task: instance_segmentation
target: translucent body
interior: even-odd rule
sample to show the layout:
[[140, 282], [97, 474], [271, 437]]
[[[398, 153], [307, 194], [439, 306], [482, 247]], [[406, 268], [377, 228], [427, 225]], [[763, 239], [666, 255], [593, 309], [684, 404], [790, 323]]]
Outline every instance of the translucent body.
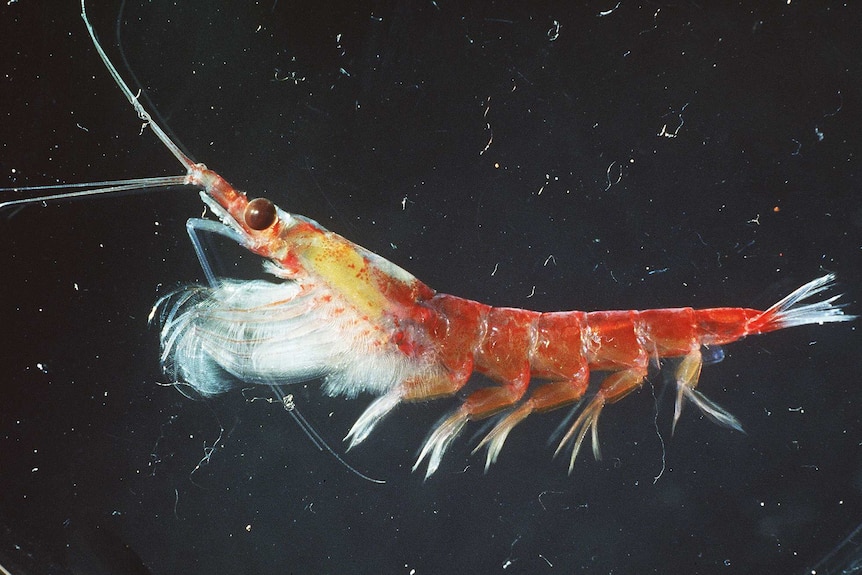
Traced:
[[674, 309], [542, 313], [514, 308], [499, 308], [436, 292], [396, 265], [303, 217], [277, 210], [271, 226], [258, 230], [260, 217], [246, 218], [249, 201], [215, 173], [196, 165], [188, 178], [205, 189], [201, 196], [228, 228], [227, 235], [266, 259], [275, 281], [221, 281], [210, 287], [192, 286], [161, 301], [163, 362], [168, 373], [208, 396], [241, 383], [280, 385], [322, 377], [326, 393], [353, 397], [364, 391], [378, 396], [346, 435], [352, 446], [362, 442], [391, 409], [406, 401], [422, 401], [457, 393], [477, 371], [498, 384], [476, 390], [428, 436], [415, 466], [428, 459], [427, 476], [435, 472], [446, 449], [469, 421], [508, 411], [479, 445], [488, 447], [486, 466], [495, 460], [509, 432], [529, 414], [569, 405], [585, 396], [591, 371], [610, 372], [562, 440], [560, 448], [572, 442], [572, 464], [588, 431], [592, 432], [594, 453], [598, 458], [597, 421], [604, 405], [620, 400], [643, 384], [651, 361], [658, 366], [662, 358], [681, 357], [675, 376], [678, 390], [674, 422], [678, 420], [684, 399], [692, 400], [711, 420], [741, 430], [740, 422], [695, 390], [703, 362], [700, 347], [727, 344], [749, 335], [805, 324], [852, 320], [833, 304], [837, 296], [808, 304], [803, 302], [831, 286], [832, 274], [807, 283], [766, 311], [742, 308]]
[[742, 337], [798, 325], [851, 320], [834, 303], [838, 296], [811, 303], [803, 303], [829, 287], [834, 278], [830, 273], [804, 285], [765, 311], [737, 308], [541, 313], [518, 309], [498, 308], [436, 292], [398, 266], [303, 217], [282, 211], [267, 199], [249, 200], [215, 172], [191, 161], [144, 109], [99, 45], [82, 3], [82, 15], [93, 42], [108, 71], [140, 117], [186, 169], [186, 176], [133, 182], [87, 193], [101, 193], [130, 186], [187, 184], [202, 189], [201, 198], [225, 226], [206, 220], [191, 220], [189, 228], [223, 233], [266, 261], [275, 281], [219, 281], [205, 264], [209, 285], [188, 287], [159, 300], [163, 367], [179, 382], [187, 383], [204, 395], [218, 394], [244, 382], [277, 386], [322, 377], [326, 392], [352, 397], [364, 391], [377, 396], [347, 434], [351, 446], [363, 441], [388, 412], [403, 401], [421, 401], [458, 392], [476, 370], [486, 375], [496, 384], [476, 391], [436, 427], [425, 442], [414, 470], [427, 458], [426, 476], [436, 471], [443, 454], [468, 421], [504, 411], [505, 415], [479, 445], [488, 447], [487, 464], [494, 462], [510, 430], [532, 412], [554, 409], [581, 399], [586, 390], [591, 369], [610, 372], [569, 430], [557, 450], [573, 441], [572, 464], [587, 432], [592, 432], [594, 454], [598, 457], [597, 422], [604, 405], [621, 399], [643, 383], [651, 360], [682, 356], [676, 371], [677, 397], [674, 424], [687, 397], [716, 422], [739, 429], [738, 421], [695, 390], [703, 363], [700, 346], [727, 344]]

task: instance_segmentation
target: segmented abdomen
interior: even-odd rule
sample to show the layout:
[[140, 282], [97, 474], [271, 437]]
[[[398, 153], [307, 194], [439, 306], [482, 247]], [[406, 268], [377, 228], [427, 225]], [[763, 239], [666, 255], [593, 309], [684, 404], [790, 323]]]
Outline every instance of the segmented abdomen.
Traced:
[[646, 364], [650, 358], [685, 356], [694, 346], [725, 344], [745, 336], [747, 321], [762, 312], [739, 308], [721, 308], [698, 310], [691, 308], [671, 308], [639, 311], [629, 310], [585, 312], [577, 311], [543, 313], [515, 308], [496, 308], [441, 293], [428, 303], [445, 315], [449, 329], [438, 334], [447, 338], [454, 332], [458, 334], [459, 346], [447, 345], [445, 339], [439, 343], [439, 350], [449, 350], [444, 355], [444, 363], [463, 353], [465, 345], [473, 357], [475, 370], [501, 382], [512, 382], [527, 368], [531, 376], [552, 380], [571, 378], [586, 365], [593, 370], [617, 370]]

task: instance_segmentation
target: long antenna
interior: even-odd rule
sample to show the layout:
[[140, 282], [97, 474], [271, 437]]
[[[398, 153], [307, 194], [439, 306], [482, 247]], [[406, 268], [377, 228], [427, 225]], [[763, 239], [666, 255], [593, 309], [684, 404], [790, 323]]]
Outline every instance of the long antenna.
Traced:
[[78, 191], [66, 193], [52, 194], [29, 198], [11, 200], [0, 202], [0, 210], [12, 206], [29, 204], [43, 201], [64, 200], [103, 194], [112, 194], [120, 192], [149, 189], [160, 187], [182, 186], [188, 184], [187, 175], [179, 175], [177, 176], [169, 176], [85, 183], [61, 184], [41, 186], [31, 186], [2, 189], [1, 191], [25, 192], [30, 191], [60, 189], [78, 189]]
[[98, 40], [86, 13], [85, 0], [81, 0], [81, 15], [90, 36], [98, 53], [114, 80], [133, 107], [141, 120], [150, 127], [159, 139], [186, 168], [190, 173], [196, 165], [179, 148], [153, 119], [138, 101], [138, 97], [129, 88], [105, 53]]
[[46, 195], [0, 202], [0, 210], [8, 207], [19, 206], [44, 201], [73, 199], [82, 197], [161, 187], [179, 186], [192, 184], [190, 177], [193, 171], [198, 170], [204, 166], [195, 164], [172, 140], [139, 102], [138, 97], [130, 89], [106, 54], [98, 40], [86, 12], [85, 0], [81, 0], [81, 15], [96, 50], [113, 79], [135, 110], [138, 116], [187, 170], [185, 175], [108, 181], [103, 182], [5, 188], [0, 191], [30, 192], [42, 190], [67, 189], [78, 189], [78, 191], [67, 193]]

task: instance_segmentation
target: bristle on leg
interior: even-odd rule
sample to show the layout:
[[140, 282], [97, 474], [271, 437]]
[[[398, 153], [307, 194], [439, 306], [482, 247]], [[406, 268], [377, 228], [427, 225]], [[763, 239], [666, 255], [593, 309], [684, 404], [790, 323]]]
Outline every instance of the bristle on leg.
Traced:
[[680, 416], [684, 402], [687, 399], [700, 409], [703, 414], [717, 424], [744, 432], [740, 423], [735, 417], [695, 389], [698, 382], [703, 362], [700, 348], [696, 347], [684, 357], [677, 370], [676, 377], [677, 391], [672, 428], [672, 433], [674, 432]]
[[487, 452], [485, 466], [485, 472], [487, 472], [491, 465], [496, 462], [498, 456], [511, 430], [533, 412], [533, 406], [529, 403], [525, 403], [502, 418], [495, 426], [480, 442], [472, 452], [474, 454], [483, 447], [487, 446]]
[[674, 430], [677, 422], [682, 403], [684, 398], [689, 400], [700, 409], [702, 413], [715, 423], [745, 433], [739, 420], [727, 411], [709, 399], [700, 392], [695, 389], [685, 386], [679, 386], [678, 391], [675, 416], [674, 417], [672, 430]]
[[596, 460], [601, 460], [601, 455], [598, 438], [597, 427], [599, 416], [605, 404], [604, 397], [597, 394], [580, 414], [574, 423], [561, 441], [554, 454], [555, 457], [573, 437], [575, 438], [568, 471], [571, 474], [576, 459], [587, 431], [591, 431], [591, 436], [593, 453]]
[[425, 479], [429, 478], [437, 469], [446, 451], [453, 441], [461, 431], [469, 419], [469, 413], [462, 407], [455, 411], [441, 422], [433, 431], [424, 444], [412, 469], [415, 472], [425, 459], [428, 458], [428, 466], [425, 475]]
[[366, 439], [375, 426], [401, 401], [401, 396], [400, 391], [396, 389], [378, 398], [372, 402], [360, 416], [351, 428], [343, 441], [349, 441], [347, 450], [349, 450]]

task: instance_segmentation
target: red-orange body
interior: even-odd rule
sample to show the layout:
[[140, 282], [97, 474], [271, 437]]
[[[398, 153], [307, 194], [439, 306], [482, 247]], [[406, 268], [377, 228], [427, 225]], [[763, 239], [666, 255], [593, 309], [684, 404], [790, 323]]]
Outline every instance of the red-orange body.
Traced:
[[[838, 296], [805, 303], [832, 285], [831, 273], [807, 283], [765, 311], [734, 308], [539, 313], [515, 308], [498, 308], [436, 292], [398, 266], [302, 216], [286, 213], [264, 198], [250, 201], [214, 171], [191, 161], [152, 119], [120, 76], [100, 46], [86, 16], [82, 0], [82, 14], [95, 47], [111, 75], [139, 115], [188, 171], [184, 176], [131, 181], [93, 193], [108, 192], [143, 184], [164, 185], [183, 183], [201, 188], [201, 198], [222, 222], [194, 219], [187, 224], [210, 285], [189, 286], [161, 299], [153, 309], [160, 312], [162, 359], [164, 370], [202, 395], [221, 393], [239, 385], [256, 384], [279, 386], [320, 378], [327, 393], [352, 397], [365, 392], [377, 397], [347, 433], [350, 446], [360, 443], [391, 410], [403, 402], [426, 400], [459, 392], [475, 371], [486, 375], [494, 384], [472, 392], [427, 438], [414, 468], [427, 459], [426, 477], [435, 471], [445, 451], [467, 422], [502, 412], [502, 417], [479, 445], [488, 447], [486, 466], [495, 460], [509, 432], [530, 413], [553, 409], [579, 401], [587, 390], [591, 371], [608, 373], [557, 448], [573, 442], [572, 464], [587, 431], [592, 431], [593, 451], [598, 456], [597, 422], [603, 406], [621, 399], [642, 384], [651, 362], [658, 366], [663, 358], [680, 357], [676, 372], [677, 394], [674, 425], [687, 398], [705, 414], [723, 425], [740, 428], [736, 419], [695, 390], [702, 365], [701, 346], [727, 344], [748, 335], [799, 325], [850, 320], [834, 302]], [[235, 280], [215, 277], [196, 238], [199, 232], [222, 233], [265, 260], [271, 280]]]
[[[559, 445], [573, 441], [572, 463], [587, 432], [592, 431], [594, 452], [598, 457], [597, 420], [604, 405], [618, 401], [643, 384], [651, 363], [658, 367], [662, 359], [681, 357], [676, 372], [677, 394], [674, 425], [679, 417], [684, 398], [692, 401], [710, 418], [728, 427], [741, 428], [736, 419], [695, 390], [702, 365], [701, 346], [723, 345], [747, 336], [796, 325], [849, 320], [833, 303], [834, 299], [797, 305], [831, 285], [831, 274], [812, 281], [766, 311], [738, 308], [541, 312], [512, 308], [499, 308], [435, 291], [399, 267], [304, 217], [285, 213], [263, 198], [251, 202], [215, 173], [200, 165], [191, 165], [187, 182], [205, 189], [201, 196], [242, 245], [271, 262], [268, 269], [294, 290], [227, 283], [204, 292], [194, 287], [196, 296], [188, 305], [176, 305], [162, 323], [165, 369], [206, 395], [230, 389], [230, 382], [211, 380], [222, 370], [238, 381], [277, 384], [322, 377], [328, 393], [352, 396], [364, 391], [378, 396], [346, 436], [352, 446], [364, 440], [376, 424], [399, 403], [451, 395], [463, 388], [475, 371], [496, 383], [471, 392], [459, 407], [436, 428], [426, 442], [416, 465], [428, 458], [428, 475], [434, 472], [449, 444], [468, 421], [506, 412], [480, 445], [488, 447], [487, 466], [495, 460], [510, 430], [532, 412], [551, 410], [581, 400], [587, 391], [591, 372], [609, 372]], [[242, 298], [243, 289], [264, 296]], [[300, 341], [292, 333], [309, 334]]]

